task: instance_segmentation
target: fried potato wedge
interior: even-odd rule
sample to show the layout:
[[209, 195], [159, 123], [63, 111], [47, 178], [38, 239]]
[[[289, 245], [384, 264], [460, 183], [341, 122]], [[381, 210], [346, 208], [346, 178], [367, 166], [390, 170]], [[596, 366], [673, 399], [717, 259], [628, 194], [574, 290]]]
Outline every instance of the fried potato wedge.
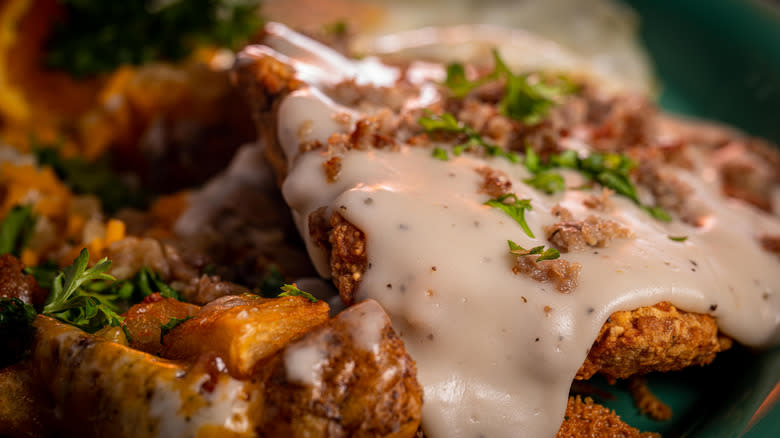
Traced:
[[416, 378], [416, 365], [406, 351], [403, 343], [392, 329], [389, 318], [379, 304], [370, 299], [353, 306], [289, 345], [268, 364], [271, 374], [266, 384], [266, 405], [260, 437], [385, 437], [402, 438], [415, 436], [420, 423], [423, 392]]
[[200, 307], [195, 305], [186, 303], [170, 298], [163, 298], [158, 292], [147, 297], [140, 303], [132, 306], [123, 316], [125, 317], [124, 326], [129, 335], [128, 344], [135, 349], [148, 353], [159, 355], [163, 349], [161, 341], [161, 326], [168, 323], [174, 318], [181, 320], [194, 315], [200, 311]]
[[34, 322], [37, 332], [31, 359], [46, 391], [55, 399], [65, 432], [62, 436], [163, 437], [252, 437], [262, 414], [263, 398], [261, 383], [239, 381], [220, 371], [219, 360], [200, 362], [189, 368], [177, 363], [156, 357], [92, 335], [48, 317], [39, 315]]
[[192, 360], [205, 353], [213, 353], [223, 359], [231, 375], [237, 378], [248, 378], [263, 361], [282, 349], [291, 341], [301, 336], [316, 326], [326, 322], [329, 317], [329, 305], [323, 301], [312, 302], [302, 297], [287, 297], [268, 299], [251, 295], [222, 297], [204, 307], [194, 318], [184, 322], [172, 330], [164, 339], [163, 357], [174, 359]]

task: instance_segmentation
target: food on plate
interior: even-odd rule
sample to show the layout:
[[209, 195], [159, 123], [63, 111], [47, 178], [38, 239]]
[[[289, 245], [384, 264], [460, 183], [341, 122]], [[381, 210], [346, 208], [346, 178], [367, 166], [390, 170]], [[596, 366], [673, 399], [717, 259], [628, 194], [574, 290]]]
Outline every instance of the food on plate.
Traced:
[[[0, 436], [310, 436], [417, 437], [466, 436], [649, 437], [591, 398], [600, 394], [585, 382], [597, 374], [612, 382], [625, 379], [638, 408], [654, 419], [668, 418], [671, 410], [650, 392], [642, 376], [708, 364], [736, 343], [760, 349], [780, 341], [777, 265], [780, 157], [772, 145], [727, 128], [668, 117], [648, 101], [646, 76], [631, 86], [548, 41], [520, 31], [487, 26], [460, 26], [412, 31], [377, 39], [362, 49], [384, 57], [352, 59], [349, 24], [335, 21], [305, 36], [274, 22], [255, 35], [255, 2], [208, 2], [198, 15], [188, 2], [144, 2], [115, 9], [102, 3], [13, 0], [0, 6], [0, 61], [19, 55], [18, 62], [0, 64], [0, 138], [11, 146], [0, 145], [0, 350]], [[114, 24], [164, 27], [173, 14], [188, 20], [187, 28], [154, 41], [110, 40]], [[260, 44], [245, 48], [231, 69], [233, 42], [249, 37]], [[108, 33], [104, 40], [89, 39], [94, 26]], [[63, 88], [60, 96], [45, 96], [54, 83]], [[43, 61], [72, 73], [40, 69]], [[96, 13], [112, 19], [80, 22]], [[67, 26], [51, 26], [62, 15]]]
[[[264, 45], [247, 47], [239, 56], [235, 76], [254, 108], [260, 139], [315, 266], [323, 277], [331, 277], [346, 305], [374, 298], [388, 313], [417, 364], [425, 395], [422, 426], [428, 436], [553, 436], [561, 426], [572, 379], [586, 379], [599, 372], [612, 379], [706, 364], [735, 341], [752, 347], [768, 347], [780, 341], [777, 258], [764, 248], [765, 237], [780, 234], [780, 221], [773, 213], [780, 158], [770, 144], [735, 133], [714, 141], [702, 141], [712, 130], [662, 115], [644, 96], [605, 90], [596, 77], [549, 71], [513, 72], [496, 51], [492, 67], [410, 61], [391, 67], [371, 58], [352, 60], [281, 25], [267, 24]], [[741, 177], [732, 170], [737, 164], [751, 173]]]

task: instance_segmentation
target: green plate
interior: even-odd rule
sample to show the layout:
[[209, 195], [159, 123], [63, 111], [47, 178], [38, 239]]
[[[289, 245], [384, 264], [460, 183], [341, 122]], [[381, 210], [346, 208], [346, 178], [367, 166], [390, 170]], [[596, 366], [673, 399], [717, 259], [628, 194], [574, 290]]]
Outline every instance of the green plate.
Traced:
[[[725, 0], [624, 0], [641, 16], [641, 39], [650, 53], [661, 81], [660, 105], [668, 111], [726, 122], [750, 133], [780, 143], [780, 2]], [[739, 347], [722, 354], [708, 367], [648, 376], [651, 390], [674, 409], [673, 419], [663, 422], [653, 421], [639, 414], [623, 387], [611, 387], [602, 381], [596, 381], [597, 386], [613, 395], [615, 400], [601, 399], [607, 406], [615, 409], [627, 423], [644, 430], [661, 432], [665, 438], [685, 437], [690, 438], [780, 438], [780, 351], [780, 347], [758, 354]]]

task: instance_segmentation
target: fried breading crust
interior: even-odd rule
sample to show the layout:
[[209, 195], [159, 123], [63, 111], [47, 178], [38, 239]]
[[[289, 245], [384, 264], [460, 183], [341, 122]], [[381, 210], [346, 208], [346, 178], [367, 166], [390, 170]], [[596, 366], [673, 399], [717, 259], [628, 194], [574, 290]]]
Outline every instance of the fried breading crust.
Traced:
[[630, 438], [660, 438], [659, 434], [648, 432], [642, 432], [624, 423], [614, 411], [593, 402], [588, 396], [584, 400], [579, 396], [569, 398], [563, 422], [555, 438], [609, 438], [613, 437]]
[[710, 363], [715, 357], [716, 353], [729, 349], [733, 341], [719, 334], [714, 318], [705, 314], [690, 313], [679, 310], [667, 302], [662, 302], [650, 307], [643, 307], [630, 311], [620, 311], [612, 314], [602, 328], [583, 365], [576, 375], [576, 379], [587, 379], [598, 372], [610, 379], [625, 378], [637, 374], [643, 374], [653, 371], [670, 371], [677, 370], [693, 365], [704, 365]]
[[[416, 365], [393, 330], [388, 317], [375, 301], [367, 300], [353, 306], [292, 344], [268, 366], [274, 370], [266, 384], [266, 403], [263, 426], [258, 432], [261, 437], [375, 437], [398, 438], [413, 437], [420, 423], [423, 398], [422, 388], [416, 380]], [[373, 319], [379, 317], [381, 324], [373, 335], [363, 322], [366, 317]], [[300, 369], [310, 361], [312, 354], [316, 355], [315, 369]]]

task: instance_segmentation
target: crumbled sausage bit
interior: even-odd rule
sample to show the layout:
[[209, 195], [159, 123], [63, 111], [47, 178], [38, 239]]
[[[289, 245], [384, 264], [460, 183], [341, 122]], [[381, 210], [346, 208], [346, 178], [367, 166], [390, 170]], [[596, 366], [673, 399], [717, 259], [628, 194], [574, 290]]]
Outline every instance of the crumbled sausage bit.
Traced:
[[594, 195], [590, 195], [583, 200], [583, 204], [588, 208], [600, 211], [611, 211], [614, 207], [614, 205], [610, 198], [615, 192], [610, 189], [605, 187], [599, 196]]
[[529, 255], [525, 256], [518, 256], [515, 264], [511, 271], [516, 274], [521, 273], [528, 276], [537, 281], [542, 282], [549, 282], [553, 284], [560, 293], [568, 293], [574, 290], [578, 284], [578, 278], [581, 271], [582, 267], [579, 263], [573, 263], [562, 259], [546, 260], [540, 262], [536, 262], [537, 255]]
[[327, 177], [327, 182], [332, 183], [337, 180], [342, 168], [341, 156], [334, 156], [323, 162], [323, 167]]
[[605, 219], [590, 215], [585, 220], [575, 221], [569, 211], [559, 206], [555, 206], [552, 210], [555, 215], [560, 217], [564, 220], [553, 225], [544, 227], [547, 239], [562, 252], [568, 252], [581, 250], [587, 247], [606, 247], [614, 238], [633, 238], [633, 232], [611, 220]]
[[511, 192], [512, 184], [508, 176], [502, 171], [486, 166], [475, 168], [476, 172], [484, 178], [479, 188], [479, 192], [487, 194], [494, 198], [498, 198]]

